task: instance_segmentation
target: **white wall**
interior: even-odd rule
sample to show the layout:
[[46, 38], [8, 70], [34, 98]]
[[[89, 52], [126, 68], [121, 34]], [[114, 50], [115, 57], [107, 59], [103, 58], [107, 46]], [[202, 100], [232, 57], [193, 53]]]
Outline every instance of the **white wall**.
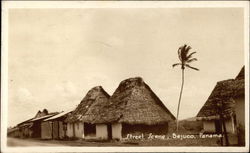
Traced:
[[71, 123], [67, 123], [67, 132], [66, 132], [68, 137], [74, 137], [73, 128], [73, 124]]
[[245, 127], [245, 102], [244, 97], [239, 98], [235, 99], [236, 103], [235, 111], [236, 113], [236, 119], [238, 124], [240, 124], [244, 129]]
[[[215, 124], [214, 120], [210, 120], [212, 121], [203, 121], [203, 128], [205, 132], [216, 132]], [[235, 132], [233, 122], [231, 121], [233, 121], [231, 118], [225, 121], [226, 129], [228, 133], [233, 133]], [[223, 126], [222, 129], [223, 131]]]
[[61, 139], [65, 137], [65, 134], [63, 128], [63, 122], [61, 121], [59, 121], [59, 138]]
[[74, 123], [75, 125], [74, 124], [75, 132], [75, 137], [80, 138], [84, 138], [84, 123], [82, 122], [78, 122]]
[[[230, 119], [225, 121], [226, 129], [227, 133], [234, 133], [235, 132], [234, 129], [233, 121], [234, 120]], [[222, 129], [223, 129], [223, 128], [222, 127]]]
[[103, 124], [96, 124], [96, 137], [99, 139], [108, 139], [108, 136], [107, 125]]
[[41, 125], [41, 138], [44, 139], [52, 139], [52, 123], [48, 121], [46, 122], [42, 122]]
[[203, 121], [203, 128], [205, 132], [216, 132], [215, 126], [215, 122], [213, 120], [211, 121]]
[[120, 123], [115, 123], [113, 124], [112, 125], [112, 139], [121, 139], [122, 137], [122, 124]]

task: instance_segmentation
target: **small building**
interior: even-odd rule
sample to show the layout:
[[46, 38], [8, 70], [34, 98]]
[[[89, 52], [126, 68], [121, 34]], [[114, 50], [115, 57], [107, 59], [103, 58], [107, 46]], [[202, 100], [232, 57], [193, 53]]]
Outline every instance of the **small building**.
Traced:
[[14, 127], [7, 130], [7, 136], [10, 137], [20, 137], [20, 135], [18, 127]]
[[66, 121], [65, 123], [64, 121], [69, 113], [73, 112], [71, 110], [69, 111], [62, 112], [56, 115], [46, 119], [42, 121], [41, 126], [41, 138], [44, 139], [62, 139], [66, 137], [67, 125]]
[[47, 109], [45, 109], [42, 111], [39, 110], [33, 118], [29, 119], [18, 124], [17, 125], [18, 130], [19, 132], [19, 136], [17, 137], [24, 138], [29, 138], [35, 136], [33, 135], [37, 135], [34, 133], [34, 129], [32, 120], [33, 120], [40, 117], [47, 115], [48, 113]]
[[31, 120], [30, 121], [31, 125], [32, 124], [30, 128], [32, 132], [32, 133], [31, 137], [34, 138], [41, 138], [42, 134], [42, 125], [41, 125], [43, 121], [44, 120], [58, 114], [58, 112], [54, 112], [52, 113], [46, 113], [42, 116], [37, 117]]
[[99, 126], [97, 126], [86, 120], [84, 116], [85, 114], [92, 106], [97, 104], [98, 105], [101, 103], [106, 103], [108, 100], [109, 96], [107, 92], [100, 86], [97, 86], [88, 91], [88, 92], [81, 102], [73, 112], [67, 117], [65, 121], [67, 122], [67, 136], [71, 138], [85, 138], [83, 139], [91, 138], [95, 138], [99, 134], [97, 131], [98, 128], [99, 130]]
[[82, 119], [84, 122], [84, 132], [85, 136], [84, 139], [92, 139], [105, 140], [112, 139], [111, 130], [111, 124], [101, 123], [98, 122], [102, 117], [103, 112], [109, 105], [108, 101], [110, 97], [107, 93], [103, 90], [98, 99], [91, 105], [87, 111], [83, 116]]
[[42, 111], [39, 110], [33, 118], [29, 119], [18, 124], [17, 125], [13, 130], [15, 131], [12, 135], [16, 136], [14, 137], [25, 138], [32, 138], [30, 137], [36, 138], [40, 138], [41, 136], [41, 122], [42, 120], [53, 116], [54, 115], [58, 114], [56, 113], [48, 113], [48, 111], [49, 110], [45, 109]]
[[[109, 99], [108, 104], [103, 106], [101, 110], [98, 110], [98, 115], [92, 116], [92, 123], [100, 126], [96, 130], [107, 135], [112, 138], [113, 139], [121, 139], [126, 138], [128, 134], [137, 135], [145, 134], [143, 135], [146, 136], [150, 134], [168, 134], [168, 123], [176, 119], [173, 115], [145, 82], [139, 77], [135, 78], [130, 78], [122, 81], [114, 93]], [[107, 131], [107, 134], [104, 132], [102, 131]]]
[[[211, 133], [220, 133], [223, 131], [222, 124], [220, 120], [220, 114], [221, 112], [224, 117], [227, 132], [230, 133], [235, 134], [237, 133], [239, 129], [243, 129], [244, 132], [245, 130], [245, 86], [244, 71], [244, 67], [243, 67], [240, 72], [235, 79], [230, 79], [218, 82], [212, 92], [208, 99], [197, 115], [198, 118], [203, 121], [203, 128], [204, 132]], [[217, 106], [219, 105], [223, 105], [222, 111], [221, 109]]]
[[16, 137], [23, 138], [27, 138], [32, 136], [33, 132], [31, 129], [32, 125], [33, 125], [32, 122], [29, 122], [34, 118], [30, 119], [29, 119], [18, 124], [17, 123], [18, 134], [15, 135], [19, 135]]

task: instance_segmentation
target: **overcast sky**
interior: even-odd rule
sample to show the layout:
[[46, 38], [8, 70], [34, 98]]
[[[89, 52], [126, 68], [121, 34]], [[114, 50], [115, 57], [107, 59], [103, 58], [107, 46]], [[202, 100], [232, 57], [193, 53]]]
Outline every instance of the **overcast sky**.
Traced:
[[181, 67], [172, 68], [172, 64], [178, 62], [177, 51], [179, 47], [186, 43], [192, 47], [192, 51], [196, 51], [195, 57], [199, 60], [191, 65], [200, 69], [200, 71], [186, 69], [184, 91], [180, 111], [180, 119], [188, 118], [195, 116], [208, 98], [217, 81], [233, 78], [237, 75], [244, 63], [243, 24], [243, 10], [236, 8], [211, 9], [207, 8], [199, 9], [181, 8], [143, 9], [112, 9], [12, 9], [9, 13], [9, 49], [8, 53], [9, 65], [9, 71], [8, 82], [9, 86], [8, 115], [8, 126], [12, 126], [34, 116], [38, 110], [46, 108], [51, 112], [72, 109], [78, 105], [89, 89], [100, 84], [111, 96], [122, 80], [132, 77], [141, 76], [172, 113], [176, 116], [176, 112], [181, 82]]

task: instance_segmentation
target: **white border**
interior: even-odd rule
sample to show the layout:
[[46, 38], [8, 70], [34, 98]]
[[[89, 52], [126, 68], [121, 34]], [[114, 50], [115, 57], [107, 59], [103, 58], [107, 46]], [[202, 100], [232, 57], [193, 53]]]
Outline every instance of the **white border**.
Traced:
[[[7, 120], [6, 113], [7, 115], [8, 89], [8, 22], [8, 10], [12, 8], [191, 8], [189, 7], [196, 8], [221, 7], [219, 8], [237, 7], [244, 8], [244, 18], [245, 24], [244, 28], [245, 60], [245, 77], [246, 75], [245, 84], [245, 93], [249, 93], [249, 35], [249, 2], [247, 1], [235, 2], [237, 1], [214, 1], [210, 2], [206, 1], [181, 1], [183, 2], [172, 1], [168, 2], [164, 1], [145, 1], [141, 2], [137, 1], [91, 1], [75, 1], [71, 2], [67, 1], [48, 1], [44, 2], [26, 1], [2, 1], [3, 6], [2, 13], [3, 13], [2, 24], [2, 60], [1, 66], [2, 70], [1, 91], [1, 119], [2, 123], [1, 132], [1, 152], [60, 152], [104, 152], [123, 152], [127, 151], [144, 152], [165, 152], [169, 151], [176, 152], [181, 151], [190, 152], [188, 151], [196, 152], [200, 152], [204, 151], [208, 152], [216, 152], [220, 151], [225, 152], [243, 152], [241, 151], [248, 152], [249, 150], [249, 126], [246, 126], [246, 147], [6, 147], [7, 124]], [[245, 113], [246, 125], [249, 125], [249, 95], [247, 94], [245, 98]]]

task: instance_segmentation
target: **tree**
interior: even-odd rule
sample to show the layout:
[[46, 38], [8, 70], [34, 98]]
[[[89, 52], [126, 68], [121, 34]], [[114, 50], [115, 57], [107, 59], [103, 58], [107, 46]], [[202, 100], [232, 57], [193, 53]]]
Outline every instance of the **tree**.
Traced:
[[189, 68], [193, 69], [194, 70], [198, 71], [200, 70], [196, 68], [189, 65], [191, 62], [196, 61], [197, 61], [197, 58], [192, 58], [192, 56], [197, 52], [193, 52], [189, 54], [189, 52], [191, 48], [192, 47], [188, 46], [186, 44], [182, 46], [178, 49], [178, 57], [180, 61], [180, 63], [176, 63], [172, 65], [173, 67], [177, 66], [181, 66], [182, 74], [182, 81], [180, 93], [178, 103], [177, 113], [176, 126], [177, 127], [176, 131], [178, 132], [178, 121], [180, 105], [183, 90], [184, 82], [184, 71], [186, 67]]

